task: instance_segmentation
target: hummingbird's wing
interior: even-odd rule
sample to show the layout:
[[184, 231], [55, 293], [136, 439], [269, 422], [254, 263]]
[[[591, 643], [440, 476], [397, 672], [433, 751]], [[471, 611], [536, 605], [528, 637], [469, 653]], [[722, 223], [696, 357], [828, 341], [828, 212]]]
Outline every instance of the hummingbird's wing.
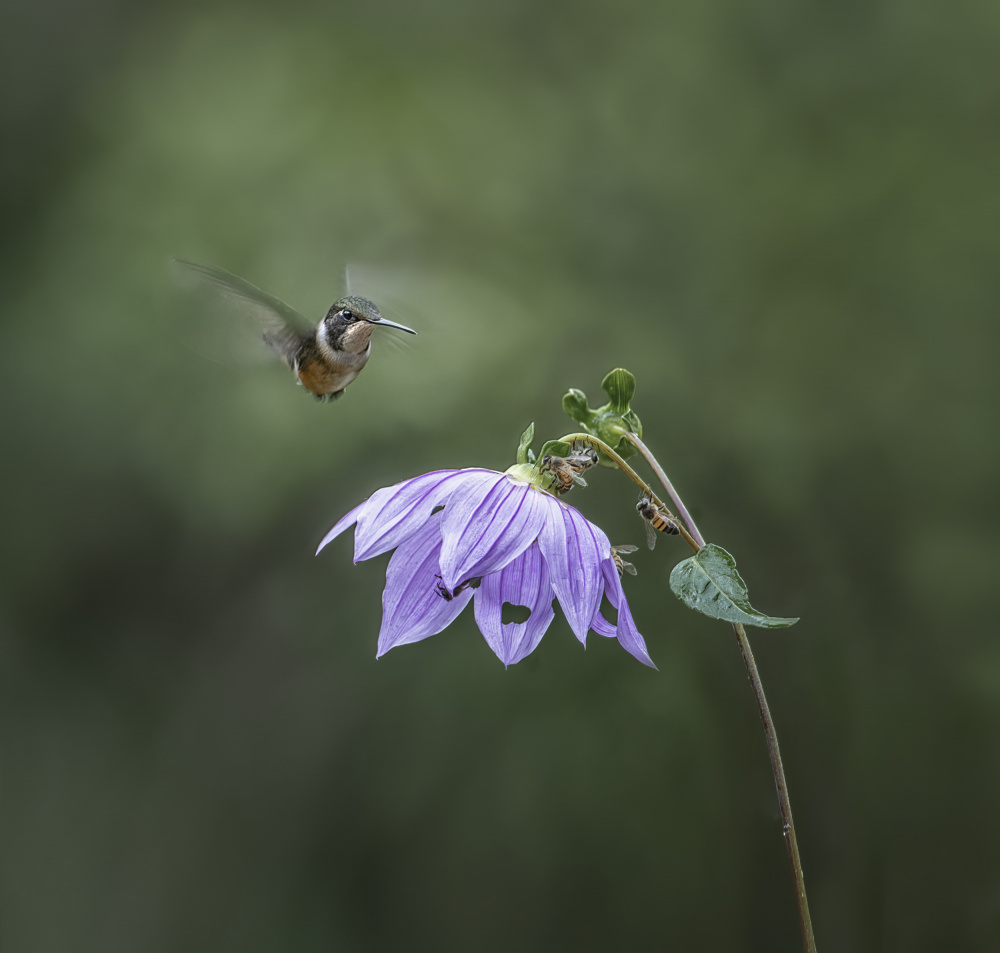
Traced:
[[247, 281], [220, 268], [179, 259], [174, 259], [176, 263], [193, 272], [204, 282], [227, 301], [243, 312], [253, 316], [260, 326], [264, 342], [291, 366], [303, 340], [311, 335], [313, 329], [307, 319], [293, 308], [281, 300], [263, 291]]

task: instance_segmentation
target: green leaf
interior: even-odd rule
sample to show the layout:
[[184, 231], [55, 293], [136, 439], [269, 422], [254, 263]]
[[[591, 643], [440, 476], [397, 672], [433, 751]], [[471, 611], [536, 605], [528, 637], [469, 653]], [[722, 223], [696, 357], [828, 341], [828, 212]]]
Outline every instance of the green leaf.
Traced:
[[530, 450], [529, 449], [534, 437], [534, 422], [532, 422], [522, 434], [520, 439], [516, 457], [517, 464], [524, 464], [533, 461], [529, 459]]
[[698, 553], [676, 565], [670, 574], [670, 586], [677, 597], [691, 608], [713, 618], [765, 628], [785, 628], [797, 622], [799, 618], [778, 618], [765, 615], [754, 609], [749, 602], [747, 587], [737, 571], [735, 560], [726, 550], [715, 544], [707, 544]]

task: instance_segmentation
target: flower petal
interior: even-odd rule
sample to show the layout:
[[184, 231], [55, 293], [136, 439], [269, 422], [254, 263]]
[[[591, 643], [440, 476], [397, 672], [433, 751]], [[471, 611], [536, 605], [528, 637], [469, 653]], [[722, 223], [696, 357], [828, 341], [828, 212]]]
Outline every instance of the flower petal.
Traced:
[[316, 556], [335, 538], [356, 522], [369, 501], [366, 500], [356, 506], [337, 522], [332, 529], [328, 532], [319, 545], [316, 551]]
[[528, 485], [517, 483], [500, 473], [496, 479], [467, 484], [452, 495], [444, 512], [442, 531], [441, 571], [446, 587], [453, 589], [469, 578], [484, 577], [501, 569], [527, 549], [536, 538], [545, 523], [546, 507], [542, 492]]
[[605, 588], [601, 568], [602, 562], [610, 556], [610, 544], [606, 535], [574, 508], [553, 499], [547, 519], [539, 535], [539, 543], [550, 572], [552, 586], [573, 632], [584, 645]]
[[[476, 593], [474, 606], [476, 621], [490, 647], [506, 666], [517, 663], [529, 655], [539, 644], [555, 614], [552, 606], [553, 594], [546, 565], [537, 544], [532, 544], [528, 549], [501, 570], [485, 577]], [[505, 602], [529, 608], [531, 612], [529, 619], [522, 623], [502, 623], [502, 609]]]
[[472, 589], [464, 591], [448, 601], [438, 591], [439, 556], [441, 545], [441, 514], [434, 514], [414, 533], [399, 545], [389, 562], [383, 596], [383, 618], [378, 640], [377, 657], [381, 657], [394, 646], [419, 641], [443, 630], [457, 617], [473, 595]]
[[611, 604], [618, 609], [618, 617], [616, 629], [616, 637], [623, 648], [644, 664], [652, 668], [657, 669], [648, 653], [645, 643], [634, 622], [613, 561], [609, 558], [601, 565], [606, 584], [605, 591]]
[[592, 622], [591, 628], [596, 633], [604, 637], [617, 638], [617, 627], [608, 622], [599, 609]]
[[354, 563], [374, 557], [395, 548], [424, 524], [434, 507], [440, 504], [459, 488], [469, 483], [478, 484], [485, 476], [494, 477], [499, 476], [493, 471], [476, 469], [434, 471], [377, 491], [372, 495], [364, 512], [358, 519]]

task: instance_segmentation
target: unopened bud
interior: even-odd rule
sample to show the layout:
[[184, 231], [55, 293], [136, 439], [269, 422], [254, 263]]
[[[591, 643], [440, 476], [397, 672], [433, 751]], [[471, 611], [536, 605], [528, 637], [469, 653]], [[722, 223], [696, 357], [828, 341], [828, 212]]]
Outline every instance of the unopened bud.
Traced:
[[[619, 368], [607, 374], [602, 382], [602, 388], [609, 397], [609, 402], [595, 411], [590, 408], [585, 394], [577, 389], [571, 389], [563, 398], [563, 408], [570, 417], [577, 421], [586, 432], [600, 439], [623, 458], [627, 459], [638, 452], [634, 445], [625, 437], [624, 433], [633, 433], [641, 437], [642, 427], [638, 416], [631, 410], [630, 403], [636, 388], [635, 377], [627, 370]], [[614, 465], [602, 457], [602, 463]]]

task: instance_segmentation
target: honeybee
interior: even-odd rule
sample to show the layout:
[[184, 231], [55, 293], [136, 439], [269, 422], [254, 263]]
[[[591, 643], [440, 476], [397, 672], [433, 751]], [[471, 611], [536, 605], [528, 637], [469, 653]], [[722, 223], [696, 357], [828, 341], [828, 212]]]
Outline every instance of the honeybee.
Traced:
[[624, 571], [634, 576], [638, 574], [635, 567], [632, 563], [622, 559], [620, 553], [628, 554], [637, 551], [638, 547], [630, 544], [611, 546], [611, 555], [617, 570], [620, 577]]
[[572, 453], [567, 459], [580, 472], [597, 465], [599, 461], [599, 455], [594, 449], [588, 446], [574, 442], [572, 445]]
[[680, 533], [678, 524], [669, 516], [664, 513], [652, 500], [649, 496], [644, 494], [640, 498], [636, 506], [637, 511], [645, 522], [648, 546], [650, 550], [654, 549], [656, 541], [656, 531], [673, 536]]
[[539, 469], [550, 474], [553, 478], [552, 487], [557, 494], [566, 494], [574, 485], [587, 486], [586, 482], [571, 462], [571, 458], [565, 458], [550, 454], [546, 454], [542, 459]]
[[547, 454], [543, 457], [539, 468], [544, 472], [550, 473], [553, 478], [552, 487], [557, 494], [565, 494], [575, 485], [588, 486], [581, 474], [598, 463], [598, 454], [591, 448], [585, 447], [581, 450], [574, 445], [571, 454], [565, 457], [561, 457], [551, 454]]

